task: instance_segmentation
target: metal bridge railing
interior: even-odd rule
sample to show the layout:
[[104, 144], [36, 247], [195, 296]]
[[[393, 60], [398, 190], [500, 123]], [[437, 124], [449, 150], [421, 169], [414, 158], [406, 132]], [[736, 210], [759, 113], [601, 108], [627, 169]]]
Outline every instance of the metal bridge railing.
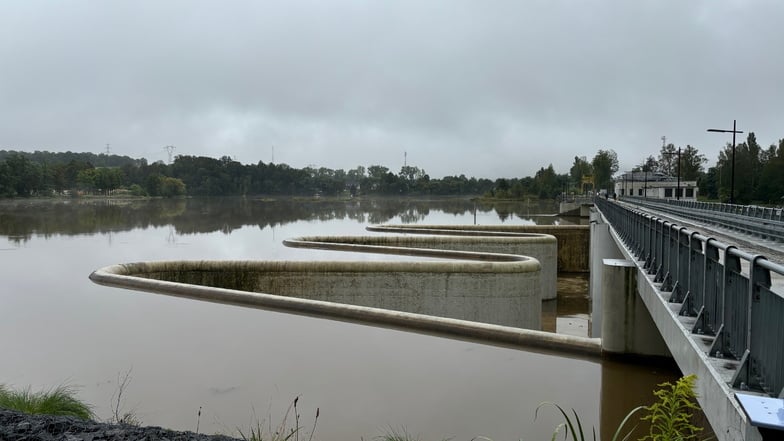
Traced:
[[[637, 210], [627, 208], [614, 202], [596, 198], [595, 203], [629, 250], [660, 286], [661, 292], [670, 292], [669, 302], [680, 304], [679, 315], [697, 318], [691, 331], [694, 336], [714, 336], [708, 356], [741, 361], [731, 383], [731, 387], [759, 391], [774, 397], [784, 398], [784, 297], [771, 289], [771, 272], [784, 276], [784, 266], [774, 263], [759, 255], [752, 255], [737, 248]], [[747, 274], [742, 271], [743, 263], [748, 265]]]
[[[780, 208], [764, 207], [749, 205], [729, 204], [712, 202], [705, 202], [689, 200], [666, 199], [657, 200], [670, 205], [693, 209], [723, 213], [727, 213], [739, 216], [744, 216], [759, 219], [780, 221], [784, 222], [784, 209]], [[645, 198], [631, 197], [635, 199], [647, 199]]]
[[632, 196], [625, 196], [622, 200], [641, 206], [654, 208], [658, 210], [672, 213], [688, 219], [706, 222], [768, 239], [784, 242], [784, 209], [763, 207], [668, 199], [655, 199]]

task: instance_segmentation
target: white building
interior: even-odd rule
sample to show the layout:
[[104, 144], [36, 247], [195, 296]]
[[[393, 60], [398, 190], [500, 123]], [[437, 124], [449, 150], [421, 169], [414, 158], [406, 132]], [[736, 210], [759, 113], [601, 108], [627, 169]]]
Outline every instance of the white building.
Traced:
[[668, 199], [697, 200], [698, 192], [697, 182], [693, 180], [689, 181], [681, 180], [679, 183], [677, 178], [661, 172], [641, 172], [627, 172], [620, 175], [615, 178], [614, 191], [617, 196], [633, 196], [650, 198], [655, 199]]

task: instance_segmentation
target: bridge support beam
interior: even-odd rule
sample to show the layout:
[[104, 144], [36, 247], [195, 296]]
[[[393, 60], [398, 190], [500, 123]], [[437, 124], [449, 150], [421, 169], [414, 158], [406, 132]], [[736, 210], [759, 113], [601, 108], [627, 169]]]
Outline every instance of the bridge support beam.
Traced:
[[605, 353], [627, 356], [654, 357], [671, 357], [670, 353], [638, 292], [637, 274], [638, 270], [635, 262], [621, 259], [603, 259], [601, 292], [603, 300], [602, 349]]

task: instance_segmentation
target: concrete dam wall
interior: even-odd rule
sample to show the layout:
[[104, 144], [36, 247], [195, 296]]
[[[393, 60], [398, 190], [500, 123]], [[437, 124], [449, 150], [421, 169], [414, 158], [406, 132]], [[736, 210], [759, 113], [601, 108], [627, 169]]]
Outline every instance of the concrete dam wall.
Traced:
[[447, 231], [451, 234], [457, 234], [461, 232], [467, 235], [496, 235], [500, 237], [507, 237], [511, 234], [548, 235], [555, 237], [557, 244], [557, 273], [590, 273], [589, 255], [590, 241], [590, 231], [588, 225], [559, 225], [555, 226], [547, 225], [392, 225], [368, 226], [369, 231], [390, 232], [403, 232], [411, 234], [442, 234], [433, 231]]
[[[318, 242], [328, 242], [334, 245], [341, 244], [368, 245], [386, 247], [397, 247], [440, 250], [465, 251], [488, 253], [510, 254], [533, 257], [540, 262], [540, 287], [542, 300], [551, 300], [557, 298], [557, 245], [556, 238], [550, 235], [542, 234], [503, 232], [485, 232], [462, 228], [445, 228], [439, 229], [384, 225], [366, 227], [370, 231], [388, 233], [397, 233], [380, 236], [350, 236], [301, 238], [301, 241]], [[292, 241], [283, 241], [288, 246], [298, 246]]]
[[[545, 259], [552, 271], [555, 266], [556, 242], [553, 236], [541, 234], [504, 234], [485, 232], [465, 235], [447, 235], [303, 237], [284, 241], [287, 246], [342, 251], [412, 256], [412, 260], [374, 261], [191, 261], [145, 262], [112, 265], [93, 272], [89, 279], [99, 284], [199, 300], [242, 306], [462, 338], [485, 340], [492, 343], [567, 350], [598, 355], [599, 341], [540, 332], [543, 264], [533, 254]], [[555, 272], [551, 271], [553, 280], [549, 290], [555, 291]]]

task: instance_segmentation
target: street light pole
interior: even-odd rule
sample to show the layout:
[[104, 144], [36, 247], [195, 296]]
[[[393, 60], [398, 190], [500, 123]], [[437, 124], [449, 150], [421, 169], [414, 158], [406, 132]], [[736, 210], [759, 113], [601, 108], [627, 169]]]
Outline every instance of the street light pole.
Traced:
[[681, 147], [678, 147], [677, 157], [678, 159], [678, 163], [676, 164], [677, 172], [677, 177], [676, 196], [676, 200], [680, 200], [681, 196], [680, 177], [681, 179]]
[[707, 129], [708, 132], [732, 133], [732, 142], [731, 175], [731, 183], [730, 204], [734, 204], [734, 198], [735, 176], [735, 158], [736, 138], [736, 134], [741, 133], [745, 133], [742, 131], [738, 131], [736, 127], [736, 120], [733, 120], [733, 130], [715, 129]]

